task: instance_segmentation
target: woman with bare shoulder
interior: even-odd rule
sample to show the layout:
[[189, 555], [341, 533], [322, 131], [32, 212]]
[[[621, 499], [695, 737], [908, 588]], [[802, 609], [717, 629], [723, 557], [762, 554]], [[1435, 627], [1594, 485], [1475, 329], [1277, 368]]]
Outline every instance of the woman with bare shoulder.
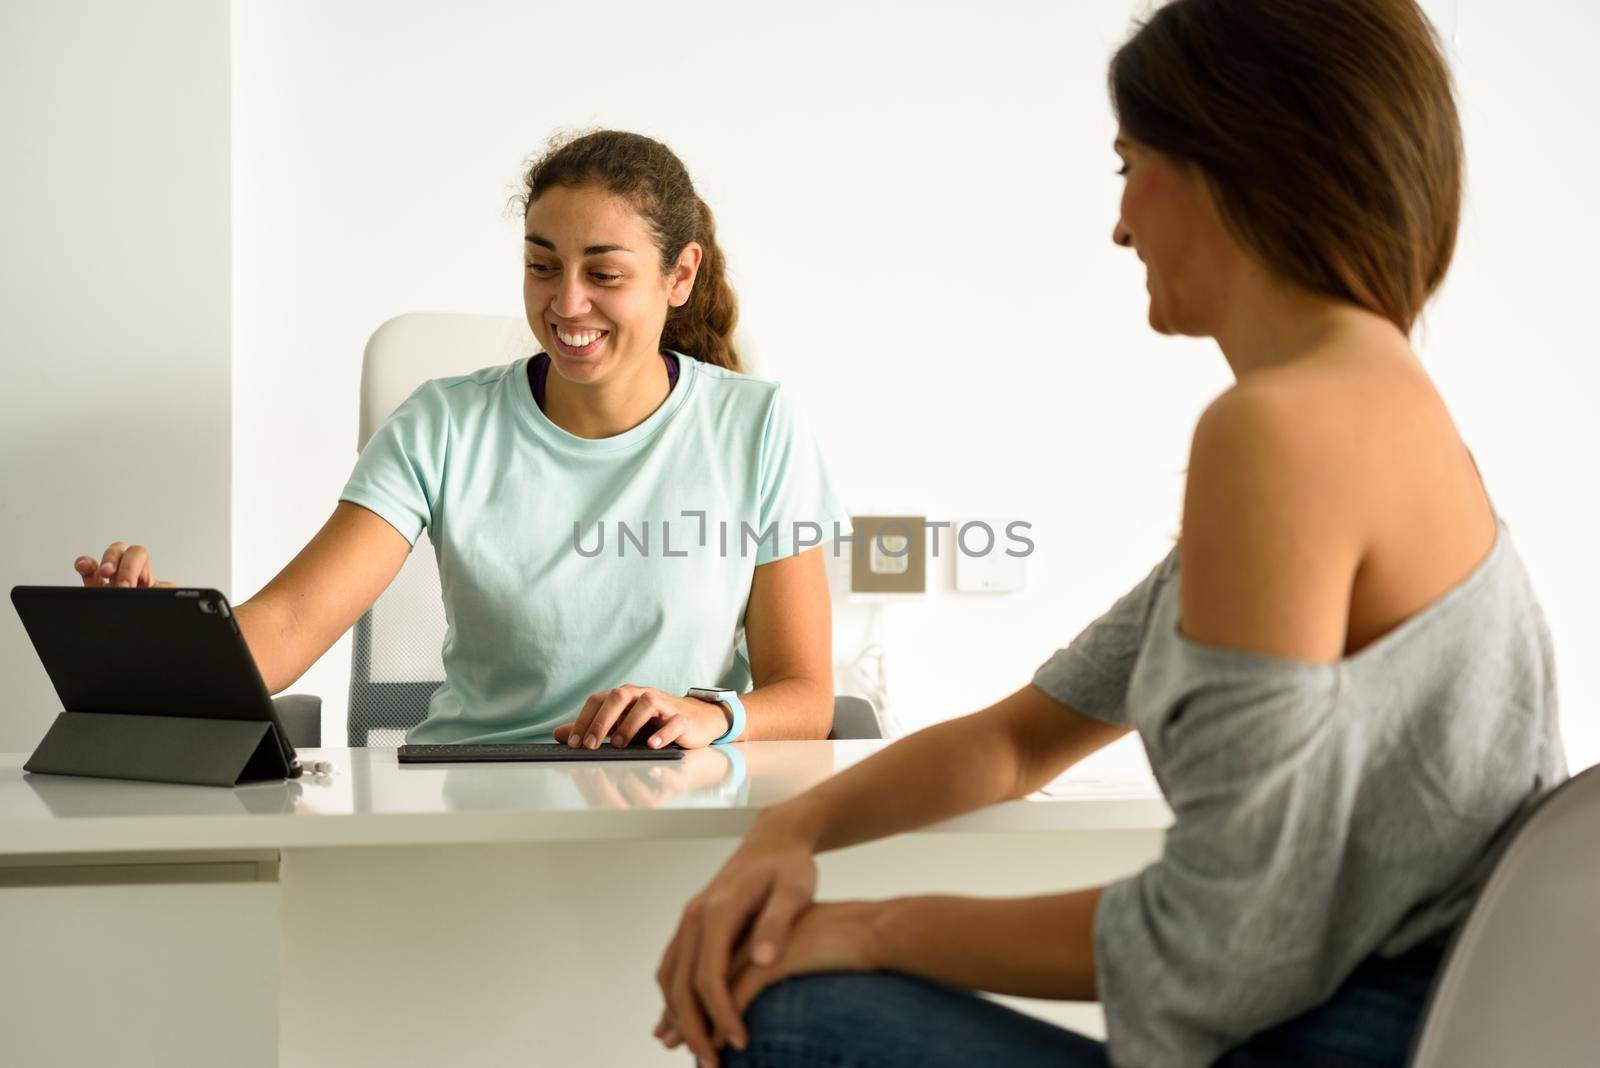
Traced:
[[[1498, 834], [1567, 772], [1557, 722], [1551, 643], [1524, 567], [1438, 394], [1407, 339], [1452, 258], [1461, 196], [1461, 141], [1448, 70], [1431, 27], [1413, 0], [1175, 0], [1157, 11], [1112, 58], [1110, 82], [1126, 185], [1113, 238], [1146, 264], [1150, 325], [1159, 332], [1213, 338], [1237, 380], [1203, 414], [1193, 434], [1180, 542], [1139, 584], [999, 704], [912, 735], [760, 817], [734, 856], [687, 908], [657, 971], [666, 1004], [656, 1035], [711, 1065], [1112, 1065], [1128, 1068], [1402, 1065], [1446, 939], [1464, 916]], [[1175, 818], [1156, 864], [1108, 886], [1010, 900], [937, 896], [815, 904], [815, 854], [890, 835], [1031, 792], [1128, 730], [1138, 730]], [[1102, 1002], [1109, 1038], [1097, 1042], [976, 996], [975, 991]]]

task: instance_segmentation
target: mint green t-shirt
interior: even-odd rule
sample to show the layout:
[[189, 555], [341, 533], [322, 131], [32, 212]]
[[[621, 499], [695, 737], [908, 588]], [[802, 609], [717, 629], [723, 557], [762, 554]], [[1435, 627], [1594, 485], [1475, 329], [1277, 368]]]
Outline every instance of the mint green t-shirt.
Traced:
[[525, 359], [421, 384], [369, 439], [340, 498], [378, 513], [413, 544], [426, 528], [436, 554], [448, 627], [442, 648], [445, 681], [432, 697], [427, 717], [406, 735], [413, 742], [499, 742], [548, 740], [555, 726], [574, 720], [590, 694], [626, 683], [682, 694], [694, 685], [749, 690], [752, 678], [742, 644], [745, 613], [755, 568], [849, 531], [817, 447], [780, 386], [678, 354], [680, 375], [664, 403], [638, 426], [603, 440], [582, 439], [556, 427], [534, 403]]

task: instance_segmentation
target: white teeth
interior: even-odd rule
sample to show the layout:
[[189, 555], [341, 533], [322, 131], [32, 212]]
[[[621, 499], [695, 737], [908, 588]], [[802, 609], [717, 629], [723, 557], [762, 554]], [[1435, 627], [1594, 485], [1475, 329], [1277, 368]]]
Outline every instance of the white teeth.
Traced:
[[568, 334], [558, 329], [556, 331], [558, 339], [567, 345], [576, 348], [582, 348], [592, 343], [602, 335], [603, 331], [593, 331], [576, 334]]

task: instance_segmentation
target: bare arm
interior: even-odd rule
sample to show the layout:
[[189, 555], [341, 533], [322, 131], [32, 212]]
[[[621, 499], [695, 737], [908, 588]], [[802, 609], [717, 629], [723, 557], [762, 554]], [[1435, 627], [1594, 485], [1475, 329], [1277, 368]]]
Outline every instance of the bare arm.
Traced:
[[1240, 385], [1222, 395], [1202, 414], [1192, 441], [1181, 538], [1180, 616], [1183, 635], [1208, 645], [1323, 663], [1339, 659], [1345, 644], [1352, 586], [1364, 552], [1363, 483], [1360, 465], [1340, 451], [1340, 441], [1305, 420], [1306, 400], [1297, 393]]
[[832, 723], [833, 696], [831, 607], [821, 547], [756, 567], [746, 612], [746, 635], [754, 689], [741, 699], [748, 716], [743, 740], [818, 739], [827, 737]]
[[799, 917], [783, 957], [769, 966], [751, 966], [748, 957], [739, 956], [732, 1004], [740, 1014], [763, 988], [789, 976], [819, 971], [889, 971], [918, 976], [960, 987], [1028, 997], [1089, 1001], [1098, 997], [1094, 943], [1094, 916], [1104, 888], [1097, 888], [1015, 899], [993, 899], [946, 895], [911, 897], [882, 901], [850, 901], [814, 904]]
[[[1103, 886], [1064, 893], [1002, 900], [952, 896], [909, 897], [885, 903], [879, 924], [882, 967], [965, 987], [1027, 997], [1093, 1001], [1097, 996], [1092, 923]], [[929, 938], [926, 933], [937, 931], [939, 938]]]
[[345, 633], [376, 600], [397, 574], [411, 548], [405, 537], [374, 512], [341, 500], [327, 522], [293, 560], [256, 595], [234, 609], [235, 617], [270, 694], [279, 692], [293, 683]]
[[[1032, 792], [1075, 763], [1127, 731], [1064, 707], [1030, 684], [982, 711], [919, 731], [785, 803], [763, 811], [740, 847], [707, 888], [690, 903], [656, 974], [667, 1005], [655, 1034], [671, 1047], [686, 1041], [696, 1054], [709, 1057], [724, 1041], [746, 1037], [729, 980], [734, 951], [751, 954], [740, 998], [785, 969], [803, 970], [809, 956], [805, 925], [864, 912], [871, 942], [880, 942], [909, 968], [928, 966], [931, 974], [961, 961], [928, 959], [939, 952], [914, 935], [899, 943], [891, 921], [911, 914], [885, 911], [879, 903], [812, 906], [816, 877], [814, 854], [895, 834]], [[1087, 920], [1059, 937], [1080, 948], [1090, 928]], [[1072, 914], [1093, 915], [1093, 900], [1062, 906]], [[1075, 975], [1092, 974], [1092, 956], [1074, 961]], [[792, 954], [785, 946], [799, 921], [795, 939], [806, 948]], [[1054, 982], [1031, 967], [1025, 983]], [[1005, 918], [1007, 932], [1028, 918]], [[847, 934], [845, 941], [858, 948], [861, 940]]]
[[1035, 791], [1075, 763], [1127, 733], [1127, 728], [1104, 723], [1062, 706], [1030, 684], [984, 710], [916, 732], [788, 802], [764, 811], [751, 833], [798, 837], [817, 852], [841, 848], [907, 831]]

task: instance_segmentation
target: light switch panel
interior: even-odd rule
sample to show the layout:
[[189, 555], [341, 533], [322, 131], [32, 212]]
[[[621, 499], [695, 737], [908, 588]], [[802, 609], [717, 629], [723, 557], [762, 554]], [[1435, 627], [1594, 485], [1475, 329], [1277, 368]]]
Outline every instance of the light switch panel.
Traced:
[[855, 540], [852, 544], [851, 591], [863, 593], [921, 593], [926, 591], [926, 526], [923, 516], [852, 516], [852, 524]]

